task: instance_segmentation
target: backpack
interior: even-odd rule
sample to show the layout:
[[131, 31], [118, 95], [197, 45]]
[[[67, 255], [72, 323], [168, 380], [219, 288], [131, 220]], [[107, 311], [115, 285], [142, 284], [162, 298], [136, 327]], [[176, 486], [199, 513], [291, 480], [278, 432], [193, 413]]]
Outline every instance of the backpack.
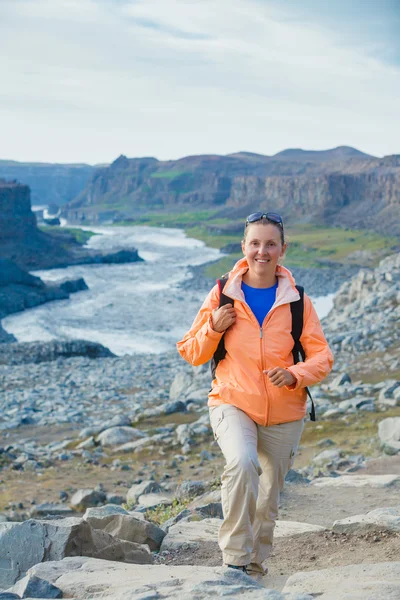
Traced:
[[[291, 333], [294, 343], [292, 351], [294, 364], [305, 360], [306, 356], [300, 340], [303, 328], [304, 300], [304, 288], [301, 286], [295, 286], [301, 296], [299, 300], [290, 303], [292, 318], [292, 329]], [[214, 380], [216, 368], [219, 362], [225, 358], [226, 352], [224, 341], [224, 335], [220, 340], [217, 348], [211, 360], [211, 369], [212, 377]], [[232, 299], [224, 294], [223, 290], [227, 280], [226, 275], [222, 278], [217, 280], [220, 293], [220, 298], [219, 307], [232, 303]], [[305, 387], [307, 394], [311, 401], [310, 421], [316, 421], [315, 406], [309, 388]]]

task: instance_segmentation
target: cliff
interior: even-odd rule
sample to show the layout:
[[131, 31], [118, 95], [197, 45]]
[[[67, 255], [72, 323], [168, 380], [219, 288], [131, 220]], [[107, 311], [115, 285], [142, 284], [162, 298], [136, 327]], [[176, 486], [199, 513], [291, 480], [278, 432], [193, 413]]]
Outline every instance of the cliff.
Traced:
[[36, 219], [31, 209], [30, 200], [30, 191], [28, 186], [15, 183], [9, 183], [0, 180], [0, 255], [2, 259], [10, 260], [20, 268], [30, 270], [58, 267], [64, 267], [72, 264], [117, 263], [136, 262], [141, 260], [136, 249], [120, 251], [109, 254], [84, 248], [71, 236], [66, 231], [64, 235], [50, 235], [38, 229], [36, 223]]
[[0, 160], [0, 179], [4, 179], [10, 181], [18, 181], [29, 186], [31, 190], [32, 205], [47, 205], [51, 203], [60, 206], [70, 201], [77, 196], [86, 185], [96, 167], [84, 164], [62, 164], [28, 163]]
[[321, 223], [351, 227], [366, 227], [388, 234], [400, 235], [400, 156], [391, 156], [380, 159], [365, 154], [349, 147], [341, 147], [321, 152], [290, 149], [271, 157], [243, 152], [225, 156], [210, 155], [186, 157], [176, 161], [159, 161], [154, 158], [139, 158], [131, 159], [121, 156], [107, 168], [98, 169], [85, 189], [64, 208], [63, 214], [71, 222], [100, 222], [108, 220], [134, 219], [145, 212], [167, 210], [171, 212], [197, 210], [205, 208], [222, 209], [221, 216], [228, 215], [242, 216], [259, 209], [278, 209], [290, 220], [301, 219]]
[[0, 250], [2, 258], [11, 260], [21, 267], [32, 269], [48, 265], [55, 260], [66, 260], [68, 253], [61, 245], [56, 243], [53, 238], [40, 231], [36, 225], [36, 219], [31, 209], [30, 198], [30, 191], [28, 186], [0, 181]]

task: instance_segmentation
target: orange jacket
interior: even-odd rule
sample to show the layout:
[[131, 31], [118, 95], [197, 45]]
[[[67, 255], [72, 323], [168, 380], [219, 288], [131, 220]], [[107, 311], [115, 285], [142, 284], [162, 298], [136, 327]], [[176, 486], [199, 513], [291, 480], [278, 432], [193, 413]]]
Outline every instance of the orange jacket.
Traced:
[[[298, 300], [299, 296], [293, 277], [287, 269], [281, 266], [277, 267], [278, 286], [275, 303], [265, 318], [261, 329], [255, 316], [246, 302], [241, 288], [242, 276], [249, 269], [245, 258], [238, 261], [230, 273], [223, 293], [233, 299], [236, 312], [236, 321], [225, 333], [226, 357], [218, 364], [209, 397], [209, 406], [227, 403], [238, 407], [257, 423], [264, 426], [299, 420], [306, 415], [306, 387], [321, 381], [332, 370], [333, 356], [325, 338], [316, 312], [309, 297], [304, 294], [304, 319], [302, 335], [300, 339], [306, 354], [306, 361], [294, 365], [292, 356], [293, 340], [291, 333], [292, 320], [290, 302]], [[189, 331], [177, 345], [178, 351], [185, 360], [196, 366], [210, 361], [223, 334], [212, 330], [212, 311], [219, 307], [219, 290], [216, 284], [206, 298]], [[263, 370], [281, 367], [289, 370], [297, 380], [291, 387], [274, 387]]]

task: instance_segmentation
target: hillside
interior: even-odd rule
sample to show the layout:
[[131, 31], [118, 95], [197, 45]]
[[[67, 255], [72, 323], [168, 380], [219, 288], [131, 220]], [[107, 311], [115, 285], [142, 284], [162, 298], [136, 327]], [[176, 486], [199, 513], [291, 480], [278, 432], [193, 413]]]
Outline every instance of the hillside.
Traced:
[[161, 211], [174, 213], [212, 209], [221, 217], [241, 217], [255, 210], [279, 210], [291, 222], [299, 221], [359, 228], [370, 228], [385, 234], [400, 235], [400, 155], [377, 158], [347, 147], [323, 151], [306, 151], [299, 149], [289, 149], [270, 157], [244, 152], [223, 156], [213, 155], [191, 156], [174, 161], [160, 161], [151, 157], [128, 159], [122, 155], [108, 167], [96, 170], [86, 188], [64, 208], [64, 216], [72, 222], [99, 222], [135, 219], [147, 212]]

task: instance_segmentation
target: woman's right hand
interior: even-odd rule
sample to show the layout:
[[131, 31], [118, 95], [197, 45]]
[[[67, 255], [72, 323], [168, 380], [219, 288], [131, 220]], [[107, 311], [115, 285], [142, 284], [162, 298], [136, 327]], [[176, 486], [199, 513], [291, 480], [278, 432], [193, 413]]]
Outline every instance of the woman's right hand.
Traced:
[[212, 327], [214, 331], [221, 333], [225, 332], [236, 320], [236, 315], [235, 310], [232, 304], [227, 304], [215, 309], [212, 313]]

